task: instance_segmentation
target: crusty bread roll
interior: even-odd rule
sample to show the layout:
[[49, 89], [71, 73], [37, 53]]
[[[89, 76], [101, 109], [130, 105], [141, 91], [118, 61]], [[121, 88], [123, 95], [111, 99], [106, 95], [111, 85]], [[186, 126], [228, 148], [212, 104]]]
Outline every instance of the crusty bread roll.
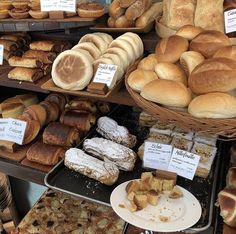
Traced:
[[231, 45], [231, 43], [228, 37], [223, 33], [219, 31], [213, 30], [206, 30], [202, 32], [191, 41], [190, 46], [190, 50], [196, 51], [200, 53], [205, 57], [208, 58], [212, 57], [214, 53], [222, 47]]
[[114, 27], [117, 28], [127, 28], [135, 26], [135, 21], [133, 20], [128, 20], [125, 15], [123, 15], [119, 17], [115, 20], [115, 24]]
[[180, 64], [188, 76], [189, 76], [196, 66], [203, 62], [205, 60], [204, 56], [199, 53], [200, 52], [192, 51], [187, 51], [183, 53], [180, 58]]
[[232, 59], [236, 61], [236, 45], [231, 45], [233, 46], [227, 46], [223, 47], [218, 50], [217, 50], [213, 56], [213, 58], [217, 58], [221, 57], [228, 58]]
[[228, 94], [224, 93], [214, 92], [216, 93], [210, 93], [198, 96], [193, 99], [190, 103], [188, 107], [188, 112], [195, 117], [200, 118], [232, 118], [236, 117], [236, 98]]
[[139, 63], [137, 67], [139, 69], [146, 70], [155, 71], [155, 66], [156, 66], [158, 62], [155, 54], [150, 54], [149, 56], [142, 59]]
[[158, 62], [169, 62], [174, 63], [178, 61], [182, 53], [188, 50], [188, 45], [189, 47], [188, 40], [182, 37], [175, 35], [173, 36], [168, 37], [170, 38], [165, 38], [161, 40], [160, 41], [157, 45], [155, 50]]
[[94, 60], [98, 59], [101, 55], [101, 51], [93, 44], [95, 43], [89, 42], [82, 42], [78, 44], [73, 47], [72, 50], [83, 49], [83, 50], [87, 50], [93, 58]]
[[236, 227], [236, 189], [228, 188], [223, 189], [218, 195], [218, 201], [220, 208], [221, 211], [220, 214], [222, 217], [224, 222], [230, 226], [232, 227]]
[[120, 7], [124, 8], [128, 8], [130, 6], [134, 3], [135, 3], [136, 0], [120, 0]]
[[158, 63], [155, 67], [155, 71], [158, 77], [158, 78], [168, 80], [172, 80], [180, 82], [184, 84], [185, 85], [187, 85], [187, 79], [185, 74], [183, 70], [178, 66], [172, 63], [164, 62], [162, 63]]
[[208, 59], [206, 60], [202, 63], [197, 66], [192, 72], [189, 78], [188, 82], [189, 86], [194, 93], [197, 94], [203, 94], [211, 92], [227, 92], [235, 89], [236, 87], [236, 62], [233, 60], [225, 58], [211, 58], [213, 59]]
[[52, 71], [52, 78], [55, 84], [60, 87], [64, 89], [75, 90], [81, 90], [85, 88], [89, 83], [93, 75], [93, 70], [92, 66], [91, 61], [86, 55], [77, 51], [68, 50], [61, 53], [55, 60], [53, 64]]
[[190, 41], [194, 38], [200, 33], [204, 30], [200, 27], [198, 27], [191, 25], [184, 25], [184, 26], [177, 30], [176, 35], [183, 37]]
[[162, 2], [157, 2], [155, 3], [135, 21], [135, 26], [138, 28], [143, 28], [151, 22], [155, 20], [157, 17], [161, 16], [163, 9], [163, 7]]
[[124, 49], [116, 47], [111, 47], [113, 48], [108, 48], [106, 51], [106, 53], [118, 55], [120, 59], [121, 60], [122, 60], [124, 68], [125, 71], [129, 65], [130, 61], [129, 62], [127, 51], [124, 50]]
[[109, 27], [114, 28], [115, 26], [116, 19], [112, 17], [109, 17], [107, 21], [108, 28]]
[[184, 84], [180, 83], [181, 82], [166, 80], [159, 79], [152, 81], [146, 85], [144, 87], [141, 92], [141, 96], [146, 99], [163, 105], [175, 107], [187, 107], [190, 102], [192, 97], [191, 96], [191, 92]]
[[158, 79], [158, 77], [155, 72], [151, 71], [136, 69], [129, 75], [128, 79], [128, 83], [130, 87], [134, 90], [138, 92], [141, 92], [144, 86], [150, 82], [156, 79]]
[[109, 16], [114, 18], [115, 19], [119, 18], [120, 16], [124, 15], [125, 11], [125, 8], [122, 8], [120, 5], [120, 0], [114, 0], [109, 6], [108, 13], [109, 11]]

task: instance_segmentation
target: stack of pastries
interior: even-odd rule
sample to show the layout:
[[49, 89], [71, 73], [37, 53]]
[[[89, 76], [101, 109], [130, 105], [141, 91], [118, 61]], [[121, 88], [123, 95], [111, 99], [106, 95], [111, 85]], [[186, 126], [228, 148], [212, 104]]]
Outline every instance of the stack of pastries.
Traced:
[[162, 14], [162, 3], [153, 3], [152, 5], [152, 1], [148, 0], [115, 0], [110, 4], [109, 9], [109, 17], [107, 22], [108, 26], [108, 27], [117, 28], [127, 28], [132, 27], [143, 28], [147, 25], [155, 20], [155, 18]]
[[144, 98], [150, 101], [155, 102], [167, 108], [182, 111], [188, 112], [193, 116], [199, 118], [232, 118], [236, 117], [236, 99], [234, 96], [234, 91], [236, 87], [235, 72], [236, 67], [235, 56], [235, 46], [231, 46], [231, 42], [227, 36], [219, 31], [211, 30], [204, 30], [198, 27], [188, 25], [179, 29], [175, 35], [160, 40], [156, 46], [155, 54], [143, 59], [138, 66], [137, 70], [130, 74], [128, 78], [128, 83], [131, 88], [139, 93]]
[[52, 64], [58, 53], [70, 47], [70, 44], [65, 42], [49, 41], [35, 41], [30, 43], [29, 47], [30, 49], [24, 52], [22, 56], [12, 56], [8, 61], [10, 66], [15, 67], [15, 68], [11, 70], [8, 74], [8, 78], [16, 80], [34, 82], [46, 75], [50, 74], [51, 70]]
[[83, 146], [83, 150], [74, 148], [69, 149], [65, 154], [65, 166], [84, 175], [96, 180], [102, 183], [107, 185], [111, 185], [115, 183], [119, 176], [119, 170], [129, 171], [133, 170], [136, 159], [136, 154], [131, 148], [135, 146], [136, 142], [136, 137], [129, 133], [128, 129], [122, 126], [118, 125], [116, 121], [108, 117], [102, 117], [98, 119], [97, 128], [97, 132], [105, 138], [99, 137], [95, 137], [91, 139], [85, 139]]
[[122, 35], [114, 40], [109, 34], [101, 33], [94, 33], [92, 34], [87, 34], [80, 39], [79, 43], [70, 50], [65, 51], [58, 56], [53, 63], [52, 72], [52, 78], [55, 84], [62, 89], [73, 90], [83, 90], [91, 82], [99, 64], [112, 64], [118, 67], [113, 80], [108, 88], [112, 89], [118, 80], [122, 77], [128, 66], [143, 54], [143, 45], [142, 41], [138, 35], [134, 33], [126, 33]]

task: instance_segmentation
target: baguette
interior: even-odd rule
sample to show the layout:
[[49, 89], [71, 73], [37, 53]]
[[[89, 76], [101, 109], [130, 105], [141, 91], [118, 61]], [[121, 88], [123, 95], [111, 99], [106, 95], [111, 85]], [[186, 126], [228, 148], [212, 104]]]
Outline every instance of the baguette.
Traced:
[[104, 162], [89, 155], [85, 153], [81, 150], [76, 148], [72, 148], [68, 150], [67, 150], [65, 154], [65, 166], [72, 170], [73, 170], [98, 181], [102, 183], [107, 185], [111, 185], [115, 183], [117, 181], [119, 174], [119, 169], [112, 163], [108, 162]]

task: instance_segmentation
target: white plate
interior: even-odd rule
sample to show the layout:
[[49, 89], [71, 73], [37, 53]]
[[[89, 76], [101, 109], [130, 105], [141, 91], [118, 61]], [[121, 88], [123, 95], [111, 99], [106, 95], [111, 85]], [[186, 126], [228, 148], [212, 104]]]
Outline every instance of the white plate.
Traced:
[[[176, 199], [172, 199], [168, 198], [168, 192], [161, 194], [161, 196], [157, 206], [153, 206], [149, 205], [142, 210], [131, 213], [128, 209], [129, 202], [126, 196], [125, 186], [130, 182], [128, 181], [121, 184], [114, 189], [111, 195], [110, 199], [112, 208], [122, 219], [131, 224], [140, 228], [141, 228], [158, 232], [172, 232], [181, 231], [186, 229], [194, 225], [200, 219], [202, 211], [201, 206], [199, 202], [192, 194], [182, 187], [178, 186], [183, 193], [183, 197]], [[164, 222], [160, 220], [160, 216], [168, 217], [168, 221]]]

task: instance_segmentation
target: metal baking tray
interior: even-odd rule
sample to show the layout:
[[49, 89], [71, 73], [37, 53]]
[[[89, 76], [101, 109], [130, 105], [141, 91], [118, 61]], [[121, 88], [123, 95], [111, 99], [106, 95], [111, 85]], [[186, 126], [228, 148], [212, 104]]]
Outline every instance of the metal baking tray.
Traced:
[[[45, 185], [55, 190], [70, 194], [71, 195], [83, 198], [91, 201], [110, 206], [110, 196], [114, 188], [118, 185], [128, 180], [140, 178], [142, 172], [147, 170], [142, 168], [142, 162], [138, 159], [132, 172], [127, 172], [121, 171], [118, 181], [112, 186], [107, 186], [87, 177], [73, 171], [64, 166], [64, 161], [62, 161], [51, 170], [45, 177]], [[213, 209], [215, 201], [216, 182], [218, 176], [220, 161], [221, 143], [218, 143], [218, 151], [210, 174], [207, 179], [204, 179], [196, 176], [193, 181], [179, 177], [177, 183], [181, 186], [188, 190], [200, 201], [202, 208], [202, 216], [198, 222], [191, 228], [186, 231], [189, 233], [196, 233], [207, 229], [211, 225], [213, 216]], [[120, 107], [111, 114], [111, 117], [116, 120], [119, 124], [127, 127], [131, 133], [137, 135], [138, 143], [134, 150], [137, 152], [138, 147], [142, 144], [148, 133], [148, 128], [143, 128], [138, 125], [138, 114], [128, 107]], [[88, 135], [85, 139], [100, 135], [94, 131]], [[82, 141], [80, 147], [82, 147]]]

